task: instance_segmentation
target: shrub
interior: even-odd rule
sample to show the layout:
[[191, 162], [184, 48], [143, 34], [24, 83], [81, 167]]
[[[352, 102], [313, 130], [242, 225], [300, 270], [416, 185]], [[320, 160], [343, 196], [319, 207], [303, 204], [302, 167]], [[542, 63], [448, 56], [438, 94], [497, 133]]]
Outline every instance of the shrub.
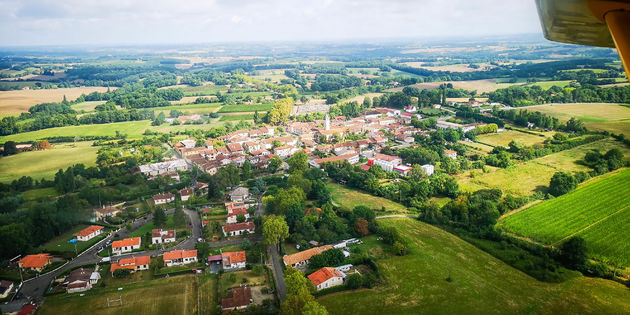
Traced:
[[113, 272], [113, 276], [116, 278], [123, 278], [129, 276], [131, 273], [132, 272], [128, 269], [118, 269]]
[[346, 281], [346, 286], [350, 289], [356, 289], [360, 288], [363, 284], [363, 282], [362, 278], [358, 273], [357, 275], [356, 273], [349, 276], [348, 277]]
[[395, 255], [402, 256], [406, 255], [407, 251], [407, 247], [402, 243], [398, 241], [397, 241], [393, 244], [392, 249]]

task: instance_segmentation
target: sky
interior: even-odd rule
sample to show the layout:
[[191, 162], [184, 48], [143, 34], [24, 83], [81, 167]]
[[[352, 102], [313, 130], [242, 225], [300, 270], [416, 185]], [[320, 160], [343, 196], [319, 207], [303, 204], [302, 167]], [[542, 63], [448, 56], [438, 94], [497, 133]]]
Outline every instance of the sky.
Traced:
[[0, 0], [0, 46], [71, 45], [94, 45], [167, 44], [263, 41], [332, 41], [350, 39], [436, 38], [541, 33], [541, 29], [536, 11], [534, 0]]

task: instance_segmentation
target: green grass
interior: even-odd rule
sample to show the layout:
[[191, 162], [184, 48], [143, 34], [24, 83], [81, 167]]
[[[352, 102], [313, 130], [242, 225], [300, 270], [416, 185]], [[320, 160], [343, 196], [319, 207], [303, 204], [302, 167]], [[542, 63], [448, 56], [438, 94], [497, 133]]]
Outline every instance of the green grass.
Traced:
[[526, 85], [535, 86], [539, 86], [544, 89], [548, 89], [552, 87], [553, 86], [565, 87], [569, 85], [569, 84], [574, 81], [568, 80], [560, 80], [556, 81], [544, 81], [532, 83]]
[[[244, 271], [227, 272], [222, 275], [219, 281], [220, 288], [224, 291], [228, 289], [233, 287], [237, 287], [243, 284], [252, 285], [260, 285], [266, 283], [266, 277], [264, 272], [259, 275], [255, 275], [252, 270], [242, 270]], [[230, 281], [230, 278], [233, 273], [236, 278], [235, 282]]]
[[385, 198], [377, 197], [352, 189], [346, 187], [342, 185], [334, 183], [327, 183], [327, 189], [331, 192], [333, 201], [337, 204], [352, 209], [357, 206], [362, 205], [370, 207], [370, 208], [379, 210], [383, 207], [385, 207], [386, 211], [392, 211], [404, 213], [408, 212], [404, 205], [391, 201]]
[[[155, 230], [156, 228], [154, 224], [153, 221], [149, 221], [149, 222], [145, 224], [133, 232], [131, 233], [129, 237], [142, 237], [147, 233], [151, 232], [154, 228]], [[164, 227], [162, 228], [167, 229], [172, 229], [176, 228], [174, 223], [173, 220], [173, 214], [167, 216], [167, 221]]]
[[182, 112], [186, 115], [191, 114], [203, 114], [212, 113], [217, 111], [217, 109], [221, 107], [221, 103], [209, 103], [205, 104], [194, 104], [178, 105], [174, 105], [163, 107], [154, 108], [157, 115], [160, 112], [164, 112], [168, 116], [171, 110], [177, 110]]
[[[86, 292], [82, 298], [79, 294], [69, 295], [65, 294], [49, 297], [37, 314], [76, 314], [79, 310], [87, 311], [91, 314], [159, 314], [167, 315], [176, 314], [191, 314], [196, 313], [198, 291], [195, 285], [195, 275], [185, 275], [148, 281], [142, 281], [123, 286], [123, 290], [119, 291], [117, 286], [107, 286], [103, 288], [96, 288]], [[107, 307], [107, 299], [117, 299], [122, 296], [123, 305]]]
[[23, 192], [22, 195], [24, 197], [25, 201], [34, 201], [41, 198], [45, 198], [49, 199], [57, 196], [58, 194], [54, 187], [49, 187], [47, 188], [41, 188], [28, 190]]
[[[377, 264], [386, 283], [371, 290], [361, 290], [329, 295], [318, 300], [332, 314], [511, 314], [577, 314], [584, 313], [605, 314], [630, 312], [630, 292], [624, 285], [611, 281], [594, 278], [578, 277], [562, 283], [548, 283], [540, 282], [502, 262], [459, 238], [436, 227], [408, 218], [379, 219], [382, 225], [396, 227], [408, 243], [409, 254], [403, 257], [389, 257], [377, 260]], [[450, 274], [452, 282], [445, 281]]]
[[257, 111], [261, 112], [270, 110], [272, 106], [271, 104], [254, 104], [248, 105], [244, 104], [242, 105], [226, 105], [222, 107], [221, 108], [218, 112], [221, 113], [247, 112], [252, 112]]
[[220, 312], [217, 312], [217, 284], [216, 275], [212, 274], [206, 274], [198, 276], [199, 290], [200, 300], [201, 304], [200, 308], [201, 314], [220, 314]]
[[196, 86], [194, 87], [190, 86], [183, 88], [185, 96], [203, 96], [216, 95], [217, 92], [226, 93], [229, 88], [223, 85], [219, 86], [215, 85], [203, 85], [201, 86]]
[[96, 106], [100, 105], [105, 103], [105, 101], [88, 101], [84, 102], [71, 105], [72, 108], [77, 111], [81, 111], [90, 112], [94, 111]]
[[224, 122], [231, 121], [236, 121], [249, 120], [253, 120], [254, 118], [254, 114], [241, 114], [237, 115], [221, 115], [220, 120], [221, 121], [226, 121]]
[[530, 111], [538, 111], [552, 116], [562, 121], [566, 121], [573, 117], [575, 117], [583, 122], [588, 129], [603, 131], [608, 131], [616, 134], [623, 133], [626, 137], [630, 137], [630, 108], [622, 105], [599, 103], [585, 103], [583, 104], [562, 104], [533, 106], [524, 108]]
[[24, 152], [14, 155], [0, 158], [0, 182], [9, 182], [24, 176], [30, 176], [35, 179], [39, 179], [44, 178], [51, 179], [60, 168], [66, 168], [69, 166], [80, 163], [90, 166], [95, 165], [98, 148], [91, 145], [91, 142], [81, 142], [74, 144], [55, 144], [52, 149], [38, 151]]
[[508, 147], [509, 143], [514, 140], [514, 141], [530, 146], [536, 144], [542, 143], [545, 139], [545, 137], [538, 136], [520, 132], [511, 130], [507, 130], [499, 133], [494, 133], [478, 136], [478, 141], [484, 144], [495, 146], [501, 146]]
[[[75, 249], [75, 244], [68, 243], [68, 241], [74, 238], [74, 234], [83, 229], [89, 226], [87, 225], [78, 225], [69, 230], [62, 234], [50, 240], [43, 245], [45, 251], [52, 252], [50, 251], [72, 253], [74, 257]], [[107, 228], [105, 228], [102, 234], [86, 242], [76, 242], [76, 247], [77, 253], [80, 253], [102, 239], [105, 238], [108, 232]]]
[[[630, 237], [622, 223], [630, 219], [630, 199], [626, 197], [630, 195], [630, 169], [626, 169], [611, 176], [595, 179], [580, 187], [575, 191], [557, 198], [540, 203], [505, 218], [500, 225], [508, 231], [520, 235], [548, 244], [556, 244], [569, 237], [579, 233], [586, 241], [593, 254], [602, 257], [606, 257], [611, 261], [628, 266], [630, 262], [628, 252]], [[591, 248], [591, 241], [596, 244]]]

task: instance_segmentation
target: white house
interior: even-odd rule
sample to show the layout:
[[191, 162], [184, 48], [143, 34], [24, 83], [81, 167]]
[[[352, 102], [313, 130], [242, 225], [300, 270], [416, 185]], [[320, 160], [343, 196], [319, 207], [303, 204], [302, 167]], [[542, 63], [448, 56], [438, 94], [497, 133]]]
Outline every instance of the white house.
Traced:
[[190, 197], [191, 196], [194, 194], [194, 190], [191, 188], [187, 188], [189, 189], [183, 189], [179, 191], [181, 200], [183, 201], [187, 201]]
[[132, 238], [127, 238], [122, 240], [114, 241], [112, 244], [112, 253], [116, 255], [119, 255], [125, 253], [132, 252], [133, 250], [140, 249], [141, 243], [141, 238], [139, 237], [134, 237]]
[[400, 157], [396, 156], [392, 156], [379, 153], [376, 153], [373, 160], [373, 164], [376, 165], [380, 166], [384, 171], [393, 171], [394, 167], [399, 165], [402, 163], [402, 159]]
[[174, 242], [176, 241], [176, 230], [171, 230], [153, 229], [152, 232], [152, 244], [164, 244]]
[[444, 155], [454, 160], [458, 159], [457, 158], [457, 152], [452, 150], [449, 150], [445, 149], [444, 151]]
[[176, 250], [174, 251], [167, 252], [163, 254], [163, 258], [164, 264], [169, 267], [177, 265], [183, 265], [192, 263], [197, 262], [197, 250]]
[[246, 255], [245, 251], [238, 251], [236, 252], [225, 252], [221, 254], [222, 259], [223, 269], [227, 271], [240, 269], [244, 269], [246, 266]]
[[247, 234], [251, 234], [255, 233], [255, 224], [252, 222], [245, 222], [241, 223], [227, 224], [222, 227], [222, 229], [224, 236], [235, 236]]
[[325, 267], [320, 269], [308, 276], [309, 280], [314, 284], [318, 291], [321, 290], [338, 286], [343, 284], [345, 276], [342, 272], [334, 268], [330, 267]]
[[175, 199], [175, 195], [170, 193], [165, 193], [167, 194], [157, 194], [153, 196], [153, 198], [155, 205], [160, 205], [169, 203], [174, 201]]
[[231, 202], [232, 201], [244, 201], [249, 198], [249, 189], [245, 187], [239, 187], [235, 189], [229, 194]]
[[74, 234], [75, 238], [76, 237], [77, 241], [88, 241], [97, 236], [102, 234], [104, 226], [92, 225]]
[[429, 176], [433, 175], [434, 173], [435, 168], [434, 165], [428, 164], [424, 165], [421, 166], [421, 167], [425, 173]]

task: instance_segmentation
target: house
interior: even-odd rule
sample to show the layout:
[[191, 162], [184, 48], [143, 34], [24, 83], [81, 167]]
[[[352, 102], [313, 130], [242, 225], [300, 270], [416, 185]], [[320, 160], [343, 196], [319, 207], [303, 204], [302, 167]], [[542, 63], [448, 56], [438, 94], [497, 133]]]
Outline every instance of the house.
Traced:
[[417, 112], [417, 107], [413, 105], [408, 106], [404, 107], [404, 109], [406, 112], [413, 113]]
[[249, 198], [249, 189], [245, 187], [239, 187], [235, 189], [229, 194], [230, 200], [235, 201], [244, 201]]
[[63, 283], [66, 287], [68, 293], [72, 293], [86, 291], [91, 289], [93, 285], [97, 283], [101, 279], [100, 273], [89, 269], [83, 268], [72, 270], [65, 279]]
[[452, 150], [447, 150], [446, 148], [444, 151], [444, 155], [451, 158], [452, 159], [456, 160], [457, 158], [457, 152]]
[[167, 194], [157, 194], [153, 196], [153, 198], [155, 205], [157, 205], [166, 204], [174, 201], [175, 199], [175, 195], [170, 193], [165, 193]]
[[75, 238], [76, 237], [77, 241], [88, 241], [97, 236], [102, 234], [104, 227], [102, 226], [96, 225], [92, 225], [74, 234]]
[[222, 311], [230, 311], [239, 310], [247, 308], [249, 304], [253, 303], [252, 295], [250, 287], [244, 286], [240, 287], [236, 287], [231, 289], [226, 298], [222, 299], [221, 305]]
[[176, 251], [171, 251], [163, 254], [163, 260], [165, 265], [169, 267], [172, 266], [189, 264], [192, 263], [197, 262], [197, 250], [174, 250]]
[[252, 222], [245, 222], [241, 223], [227, 224], [222, 227], [222, 229], [224, 236], [235, 236], [255, 233], [255, 224]]
[[311, 248], [304, 251], [300, 252], [290, 255], [284, 255], [283, 260], [285, 266], [300, 267], [306, 267], [308, 264], [310, 258], [315, 255], [320, 254], [325, 251], [332, 249], [332, 245], [323, 245], [323, 246]]
[[393, 171], [405, 176], [409, 173], [408, 172], [412, 170], [413, 168], [409, 166], [401, 165], [399, 165], [395, 167], [394, 166]]
[[141, 173], [146, 175], [153, 176], [159, 175], [165, 173], [174, 172], [180, 170], [189, 170], [189, 164], [183, 159], [176, 159], [174, 160], [168, 161], [150, 164], [144, 165], [140, 165], [138, 169]]
[[194, 190], [191, 188], [187, 189], [183, 189], [179, 191], [180, 197], [182, 201], [186, 201], [194, 194]]
[[127, 269], [132, 271], [130, 272], [140, 271], [149, 269], [150, 261], [150, 256], [140, 256], [138, 257], [124, 258], [119, 260], [117, 263], [112, 263], [110, 269], [111, 273], [118, 269]]
[[108, 207], [104, 206], [101, 208], [95, 209], [94, 214], [97, 220], [102, 220], [107, 217], [114, 217], [123, 210], [117, 209], [118, 208], [108, 206]]
[[433, 175], [434, 173], [435, 168], [434, 165], [428, 164], [424, 164], [426, 165], [422, 165], [421, 167], [425, 173], [429, 176]]
[[377, 165], [381, 167], [384, 171], [393, 171], [393, 168], [398, 165], [402, 163], [402, 159], [400, 157], [387, 155], [386, 154], [376, 153], [372, 161], [373, 165]]
[[239, 208], [235, 208], [230, 211], [228, 209], [228, 215], [226, 221], [226, 223], [230, 224], [239, 222], [238, 221], [238, 216], [242, 214], [247, 221], [250, 217], [245, 207], [241, 207]]
[[176, 240], [176, 230], [171, 230], [153, 229], [152, 232], [152, 244], [165, 244], [169, 243], [177, 241]]
[[337, 286], [342, 285], [345, 277], [345, 274], [335, 268], [329, 267], [325, 267], [316, 271], [308, 276], [308, 279], [314, 284], [318, 291], [321, 290]]
[[246, 255], [245, 251], [239, 251], [235, 252], [225, 252], [221, 254], [223, 269], [228, 271], [240, 269], [244, 269], [246, 266]]
[[39, 253], [41, 254], [28, 255], [19, 260], [18, 263], [19, 268], [25, 269], [27, 268], [37, 272], [40, 272], [47, 266], [51, 263], [53, 258], [50, 254], [44, 253]]
[[351, 153], [349, 154], [341, 155], [333, 157], [323, 158], [313, 160], [309, 161], [309, 164], [314, 167], [319, 168], [320, 168], [322, 164], [329, 162], [346, 161], [351, 164], [355, 164], [359, 162], [360, 156], [356, 153]]
[[6, 298], [12, 290], [14, 286], [12, 281], [0, 280], [0, 299]]
[[116, 255], [118, 255], [129, 252], [132, 252], [133, 250], [140, 249], [141, 243], [141, 238], [139, 237], [134, 237], [132, 238], [127, 238], [122, 240], [114, 241], [112, 244], [112, 253]]

